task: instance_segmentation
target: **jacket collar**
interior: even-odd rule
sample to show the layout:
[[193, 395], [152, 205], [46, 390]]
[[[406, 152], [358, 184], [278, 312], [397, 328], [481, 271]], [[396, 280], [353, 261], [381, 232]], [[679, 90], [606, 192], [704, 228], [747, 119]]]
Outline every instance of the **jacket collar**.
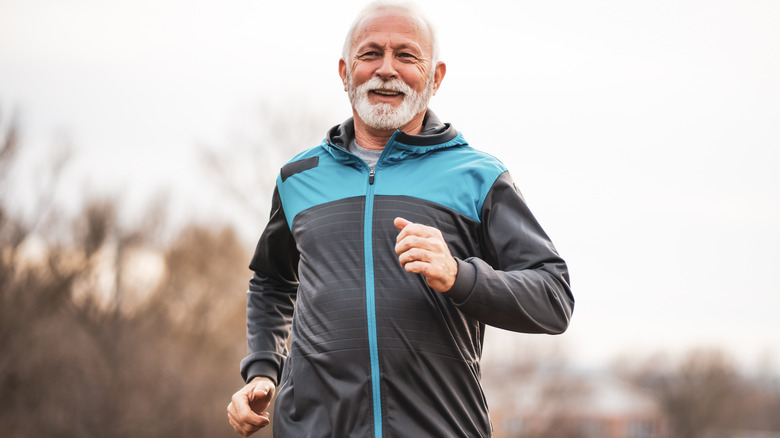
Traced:
[[[408, 146], [414, 147], [439, 146], [447, 144], [460, 137], [458, 132], [450, 123], [442, 123], [432, 110], [428, 109], [426, 112], [421, 133], [418, 135], [411, 135], [397, 130], [390, 142], [396, 142]], [[347, 146], [354, 137], [354, 119], [350, 118], [341, 124], [335, 126], [328, 131], [325, 141], [329, 144], [345, 150], [348, 150]]]

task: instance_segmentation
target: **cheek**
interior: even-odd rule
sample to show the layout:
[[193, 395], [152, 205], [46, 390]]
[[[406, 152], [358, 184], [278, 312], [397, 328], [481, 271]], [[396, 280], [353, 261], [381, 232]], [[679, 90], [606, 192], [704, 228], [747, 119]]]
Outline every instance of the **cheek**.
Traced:
[[404, 81], [412, 88], [419, 92], [424, 88], [426, 80], [426, 75], [427, 73], [424, 68], [413, 67], [406, 72], [403, 77]]
[[363, 66], [353, 66], [352, 70], [352, 81], [355, 86], [357, 86], [371, 79], [371, 70]]

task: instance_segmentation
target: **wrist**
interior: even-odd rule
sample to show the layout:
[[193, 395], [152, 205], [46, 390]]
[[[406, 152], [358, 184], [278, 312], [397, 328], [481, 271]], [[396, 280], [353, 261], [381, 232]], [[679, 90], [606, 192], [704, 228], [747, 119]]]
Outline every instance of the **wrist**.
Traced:
[[268, 377], [264, 376], [257, 376], [253, 378], [247, 383], [254, 384], [263, 384], [267, 386], [267, 383], [271, 385], [271, 387], [276, 388], [276, 384], [274, 380]]

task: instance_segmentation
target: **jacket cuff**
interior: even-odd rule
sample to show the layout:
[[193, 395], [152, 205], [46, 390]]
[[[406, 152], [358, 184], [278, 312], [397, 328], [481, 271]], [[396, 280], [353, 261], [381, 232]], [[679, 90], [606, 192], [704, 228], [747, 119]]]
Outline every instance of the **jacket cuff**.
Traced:
[[473, 290], [476, 281], [477, 271], [475, 266], [470, 263], [457, 258], [455, 258], [458, 265], [458, 270], [455, 281], [451, 289], [445, 294], [451, 299], [455, 305], [460, 305], [467, 301]]
[[261, 360], [257, 360], [241, 367], [241, 373], [246, 383], [250, 382], [254, 377], [266, 377], [272, 380], [274, 384], [278, 386], [279, 380], [279, 373], [275, 366], [272, 362]]

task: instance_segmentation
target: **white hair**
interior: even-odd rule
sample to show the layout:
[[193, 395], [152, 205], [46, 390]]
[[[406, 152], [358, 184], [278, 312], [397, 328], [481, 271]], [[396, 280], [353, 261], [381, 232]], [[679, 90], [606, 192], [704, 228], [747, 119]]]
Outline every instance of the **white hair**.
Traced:
[[428, 29], [431, 41], [432, 51], [432, 68], [434, 68], [439, 60], [440, 50], [435, 29], [431, 23], [423, 13], [419, 7], [409, 1], [397, 0], [376, 0], [365, 7], [358, 15], [351, 26], [347, 34], [343, 47], [342, 58], [346, 63], [349, 70], [349, 57], [355, 32], [365, 19], [369, 16], [379, 11], [387, 9], [398, 9], [408, 13]]

